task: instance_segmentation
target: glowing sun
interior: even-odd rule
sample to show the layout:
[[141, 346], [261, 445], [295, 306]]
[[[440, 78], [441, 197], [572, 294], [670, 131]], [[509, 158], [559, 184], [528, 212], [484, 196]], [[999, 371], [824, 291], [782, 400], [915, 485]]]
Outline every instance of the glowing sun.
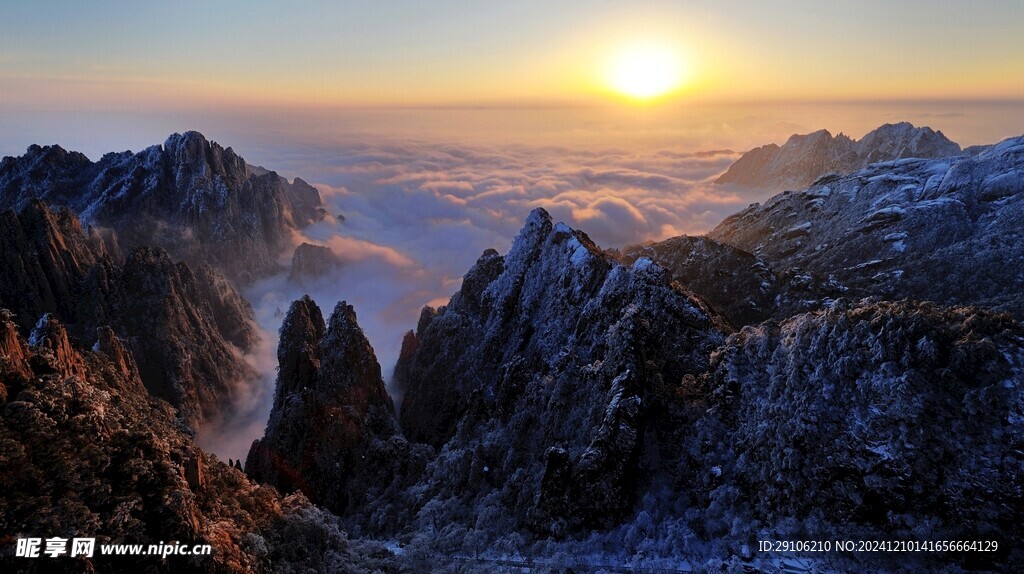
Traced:
[[681, 87], [684, 79], [684, 72], [681, 60], [677, 52], [666, 46], [649, 43], [634, 45], [623, 49], [612, 59], [609, 71], [608, 82], [611, 88], [620, 93], [635, 99], [646, 100], [667, 94]]

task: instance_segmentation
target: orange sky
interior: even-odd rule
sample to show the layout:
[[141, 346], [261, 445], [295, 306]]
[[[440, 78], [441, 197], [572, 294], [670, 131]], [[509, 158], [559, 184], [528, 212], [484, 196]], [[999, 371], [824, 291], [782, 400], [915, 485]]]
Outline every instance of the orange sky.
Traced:
[[270, 1], [178, 2], [154, 6], [109, 0], [78, 5], [45, 0], [6, 8], [0, 27], [0, 110], [55, 109], [172, 109], [254, 105], [315, 106], [529, 105], [621, 102], [622, 97], [609, 87], [609, 70], [619, 56], [639, 43], [657, 44], [685, 67], [684, 80], [664, 101], [707, 102], [810, 100], [1024, 99], [1024, 50], [1020, 49], [1019, 30], [1024, 28], [1024, 3], [1006, 0], [963, 5], [947, 1], [830, 3], [790, 0], [765, 3], [748, 0], [723, 0], [715, 3], [578, 1], [497, 3], [442, 0], [419, 2], [308, 1], [282, 5]]

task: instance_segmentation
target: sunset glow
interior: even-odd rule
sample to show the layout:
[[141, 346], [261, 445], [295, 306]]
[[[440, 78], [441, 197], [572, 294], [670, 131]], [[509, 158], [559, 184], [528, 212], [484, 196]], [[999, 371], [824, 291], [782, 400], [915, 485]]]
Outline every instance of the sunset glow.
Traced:
[[609, 84], [614, 90], [635, 99], [645, 100], [664, 95], [679, 88], [684, 80], [684, 72], [678, 54], [668, 47], [650, 43], [633, 45], [623, 51], [613, 60], [609, 76]]

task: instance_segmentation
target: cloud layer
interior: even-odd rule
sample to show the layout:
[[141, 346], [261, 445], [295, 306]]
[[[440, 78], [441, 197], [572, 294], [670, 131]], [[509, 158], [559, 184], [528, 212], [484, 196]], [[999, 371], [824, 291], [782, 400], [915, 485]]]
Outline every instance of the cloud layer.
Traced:
[[[710, 182], [739, 156], [734, 152], [635, 151], [512, 145], [458, 145], [379, 139], [344, 145], [313, 145], [280, 151], [280, 171], [300, 174], [319, 188], [332, 216], [294, 236], [295, 245], [305, 242], [328, 246], [342, 263], [318, 278], [289, 279], [287, 272], [258, 282], [247, 291], [270, 346], [276, 345], [276, 332], [291, 301], [309, 293], [327, 313], [339, 299], [352, 303], [379, 359], [385, 380], [390, 378], [404, 332], [414, 327], [423, 304], [442, 305], [459, 287], [463, 275], [487, 247], [505, 252], [532, 208], [544, 207], [556, 218], [586, 232], [602, 247], [618, 247], [638, 242], [706, 231], [753, 199]], [[239, 449], [262, 433], [262, 424], [246, 424], [234, 431], [240, 436], [222, 456], [245, 456]], [[265, 421], [272, 392], [270, 371], [264, 398], [245, 421]], [[290, 264], [290, 253], [281, 262]]]

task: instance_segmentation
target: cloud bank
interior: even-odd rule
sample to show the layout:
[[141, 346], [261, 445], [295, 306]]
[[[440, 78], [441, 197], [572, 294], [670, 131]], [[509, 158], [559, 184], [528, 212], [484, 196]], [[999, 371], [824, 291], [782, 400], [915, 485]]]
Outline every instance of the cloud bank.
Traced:
[[[281, 172], [300, 174], [319, 189], [332, 216], [294, 235], [295, 246], [305, 242], [326, 246], [335, 253], [341, 265], [316, 278], [290, 279], [287, 272], [256, 283], [245, 292], [255, 308], [267, 342], [264, 348], [276, 346], [276, 333], [291, 301], [309, 293], [327, 314], [340, 299], [353, 304], [380, 362], [385, 380], [390, 379], [404, 332], [414, 327], [423, 304], [442, 305], [460, 287], [462, 276], [487, 247], [506, 251], [529, 211], [542, 206], [555, 218], [587, 232], [601, 247], [619, 247], [632, 243], [706, 231], [753, 199], [710, 183], [738, 157], [738, 153], [664, 150], [642, 151], [513, 145], [458, 145], [381, 139], [342, 145], [309, 145], [300, 150], [281, 149]], [[262, 433], [272, 394], [271, 371], [262, 399], [235, 431], [239, 436], [221, 456], [244, 456], [240, 449]], [[291, 254], [286, 253], [281, 262], [288, 266]]]

